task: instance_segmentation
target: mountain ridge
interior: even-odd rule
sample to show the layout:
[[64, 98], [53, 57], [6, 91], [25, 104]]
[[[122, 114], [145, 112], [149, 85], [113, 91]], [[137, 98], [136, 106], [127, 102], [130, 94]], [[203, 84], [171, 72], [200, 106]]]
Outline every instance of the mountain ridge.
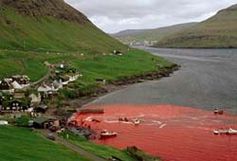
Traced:
[[0, 3], [3, 5], [11, 7], [16, 9], [19, 13], [24, 14], [30, 16], [36, 17], [41, 16], [51, 16], [57, 18], [66, 20], [71, 21], [75, 21], [81, 23], [89, 22], [89, 19], [80, 12], [72, 7], [68, 4], [67, 4], [62, 0], [0, 0]]
[[122, 44], [98, 28], [83, 14], [62, 0], [0, 0], [0, 49], [36, 50], [51, 51], [72, 51], [97, 52], [101, 53], [116, 50], [122, 50], [126, 49], [126, 46]]
[[213, 16], [201, 22], [195, 23], [188, 23], [175, 25], [156, 29], [152, 29], [148, 30], [144, 29], [138, 30], [126, 30], [112, 35], [122, 42], [126, 44], [135, 45], [141, 45], [158, 47], [171, 48], [237, 48], [237, 4], [236, 4], [224, 9], [219, 11]]
[[165, 38], [159, 42], [154, 46], [158, 47], [162, 47], [183, 48], [237, 48], [237, 4], [229, 7], [225, 9], [220, 10], [217, 14], [210, 18], [206, 20], [199, 23], [191, 28], [189, 28], [185, 31], [181, 31], [178, 33], [173, 34]]
[[132, 43], [130, 42], [134, 42], [153, 41], [158, 41], [165, 37], [166, 36], [172, 33], [174, 33], [192, 26], [196, 24], [195, 22], [191, 22], [191, 23], [180, 24], [157, 28], [151, 29], [137, 29], [133, 30], [133, 29], [121, 31], [112, 35], [121, 41], [127, 44]]

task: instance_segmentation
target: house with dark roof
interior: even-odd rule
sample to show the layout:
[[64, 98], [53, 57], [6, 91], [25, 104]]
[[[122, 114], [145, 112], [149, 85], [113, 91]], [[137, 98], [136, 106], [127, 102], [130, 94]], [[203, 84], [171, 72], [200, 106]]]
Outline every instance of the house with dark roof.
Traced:
[[33, 126], [34, 128], [43, 129], [48, 129], [53, 126], [60, 126], [59, 121], [58, 119], [51, 117], [37, 117], [39, 118], [35, 118], [33, 121]]
[[10, 90], [11, 88], [11, 84], [7, 81], [3, 80], [1, 81], [0, 82], [0, 90], [5, 91], [6, 90]]

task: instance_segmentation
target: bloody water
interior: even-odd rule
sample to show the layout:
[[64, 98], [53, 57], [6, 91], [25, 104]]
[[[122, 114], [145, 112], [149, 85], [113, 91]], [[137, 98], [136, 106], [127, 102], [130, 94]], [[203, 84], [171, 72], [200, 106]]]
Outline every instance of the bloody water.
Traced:
[[[108, 105], [104, 106], [88, 107], [89, 108], [103, 108], [106, 112], [103, 114], [76, 114], [74, 119], [80, 124], [82, 120], [85, 121], [86, 126], [90, 125], [92, 129], [93, 129], [99, 133], [101, 130], [106, 129], [112, 131], [119, 132], [117, 137], [104, 140], [95, 140], [96, 143], [108, 145], [123, 149], [129, 146], [135, 146], [149, 153], [160, 157], [165, 161], [237, 161], [237, 136], [225, 136], [227, 135], [217, 136], [213, 134], [213, 129], [226, 128], [233, 128], [237, 129], [237, 117], [225, 114], [223, 115], [214, 115], [212, 111], [206, 111], [198, 109], [183, 107], [168, 105]], [[133, 119], [138, 118], [142, 120], [141, 124], [137, 126], [129, 122], [119, 122], [118, 117], [126, 117], [129, 119]], [[99, 123], [91, 122], [91, 118], [92, 118], [102, 121]]]

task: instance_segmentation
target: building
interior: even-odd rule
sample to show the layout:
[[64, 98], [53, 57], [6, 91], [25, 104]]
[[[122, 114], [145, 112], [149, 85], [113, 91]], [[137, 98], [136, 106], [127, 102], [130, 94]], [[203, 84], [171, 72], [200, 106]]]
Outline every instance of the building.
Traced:
[[28, 76], [24, 75], [14, 75], [16, 76], [12, 76], [13, 83], [15, 80], [18, 84], [23, 85], [28, 85], [30, 82], [30, 80]]
[[1, 81], [0, 82], [0, 90], [4, 91], [12, 89], [11, 88], [11, 86], [9, 82], [4, 80], [3, 80]]
[[59, 127], [60, 125], [59, 120], [55, 119], [57, 118], [43, 117], [37, 117], [39, 118], [35, 118], [33, 121], [33, 126], [34, 128], [43, 129], [48, 129], [53, 126], [55, 126]]
[[41, 102], [41, 96], [39, 92], [38, 95], [34, 94], [32, 94], [28, 97], [31, 99], [31, 105], [34, 106], [38, 106]]
[[46, 112], [48, 108], [48, 106], [43, 104], [42, 104], [38, 105], [38, 106], [34, 108], [34, 112], [37, 113], [46, 113]]

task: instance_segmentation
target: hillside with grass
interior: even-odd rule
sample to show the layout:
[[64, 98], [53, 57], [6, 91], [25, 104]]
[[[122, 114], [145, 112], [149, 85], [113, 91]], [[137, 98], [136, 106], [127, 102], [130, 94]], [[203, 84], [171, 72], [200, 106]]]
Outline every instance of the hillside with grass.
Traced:
[[90, 53], [100, 53], [116, 50], [124, 50], [125, 46], [120, 43], [103, 32], [94, 25], [81, 13], [67, 4], [62, 0], [26, 0], [28, 1], [21, 0], [17, 1], [11, 0], [0, 0], [0, 49], [44, 51], [78, 51]]
[[144, 43], [144, 41], [150, 41], [150, 42], [154, 41], [158, 42], [162, 40], [165, 37], [178, 32], [184, 29], [194, 26], [197, 23], [189, 23], [185, 24], [182, 24], [165, 27], [153, 29], [128, 30], [122, 31], [112, 35], [122, 42], [126, 44]]
[[41, 135], [31, 131], [28, 129], [12, 127], [6, 127], [0, 126], [0, 143], [1, 141], [0, 148], [0, 161], [40, 161], [74, 161], [78, 160], [83, 161], [90, 161], [87, 159], [82, 157], [76, 153], [68, 149], [61, 145], [54, 143], [51, 141], [41, 136]]
[[[32, 81], [37, 81], [48, 73], [49, 70], [45, 63], [56, 64], [63, 63], [75, 68], [84, 76], [76, 81], [70, 88], [72, 92], [77, 91], [76, 93], [92, 93], [94, 89], [98, 86], [96, 79], [104, 79], [108, 82], [131, 76], [159, 70], [157, 65], [166, 67], [172, 64], [161, 58], [153, 56], [146, 52], [134, 49], [128, 49], [128, 47], [103, 32], [90, 22], [84, 15], [67, 4], [62, 0], [21, 0], [17, 1], [11, 0], [0, 0], [0, 79], [9, 76], [19, 74], [25, 74], [29, 76]], [[122, 56], [112, 54], [114, 50], [122, 52]]]
[[158, 42], [156, 46], [159, 47], [185, 48], [237, 48], [237, 5], [234, 5], [226, 9], [219, 11], [216, 15], [212, 17], [207, 20], [197, 24], [188, 29], [184, 30], [180, 32], [166, 37], [159, 42]]

